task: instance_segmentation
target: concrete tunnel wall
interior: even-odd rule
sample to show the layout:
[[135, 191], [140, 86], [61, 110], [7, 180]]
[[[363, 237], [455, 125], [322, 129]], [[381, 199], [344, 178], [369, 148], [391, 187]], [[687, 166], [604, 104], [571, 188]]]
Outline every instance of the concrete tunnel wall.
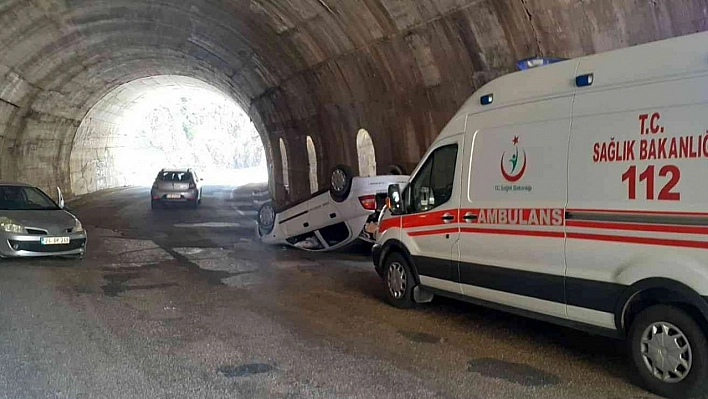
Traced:
[[705, 30], [707, 26], [708, 0], [222, 0], [165, 0], [158, 2], [130, 0], [6, 0], [0, 4], [0, 124], [0, 179], [28, 181], [46, 189], [72, 186], [71, 155], [82, 119], [101, 98], [123, 84], [160, 74], [195, 77], [233, 97], [250, 114], [267, 145], [272, 187], [279, 200], [284, 200], [278, 139], [284, 138], [288, 151], [292, 200], [309, 195], [306, 136], [311, 135], [317, 148], [319, 181], [326, 184], [328, 168], [339, 162], [357, 166], [355, 142], [358, 128], [367, 128], [373, 139], [380, 173], [393, 163], [412, 168], [452, 114], [475, 89], [492, 78], [513, 71], [515, 60], [536, 55], [573, 57]]

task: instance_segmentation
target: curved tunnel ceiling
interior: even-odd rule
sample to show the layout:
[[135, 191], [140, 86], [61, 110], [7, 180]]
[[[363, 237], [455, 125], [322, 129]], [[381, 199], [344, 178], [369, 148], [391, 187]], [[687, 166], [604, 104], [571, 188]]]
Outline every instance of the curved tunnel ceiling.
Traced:
[[[355, 137], [359, 128], [367, 128], [374, 141], [378, 165], [402, 164], [411, 167], [462, 102], [480, 85], [497, 76], [512, 71], [516, 60], [534, 55], [577, 56], [704, 30], [706, 25], [706, 0], [637, 1], [619, 0], [142, 0], [6, 0], [0, 4], [0, 129], [0, 178], [29, 181], [45, 188], [55, 185], [70, 186], [70, 156], [76, 131], [87, 112], [106, 94], [125, 83], [156, 75], [192, 76], [219, 88], [246, 108], [273, 150], [272, 158], [279, 158], [276, 142], [282, 136], [287, 144], [295, 197], [309, 193], [306, 136], [311, 135], [320, 155], [320, 174], [336, 163], [356, 164]], [[277, 177], [280, 162], [271, 162]]]

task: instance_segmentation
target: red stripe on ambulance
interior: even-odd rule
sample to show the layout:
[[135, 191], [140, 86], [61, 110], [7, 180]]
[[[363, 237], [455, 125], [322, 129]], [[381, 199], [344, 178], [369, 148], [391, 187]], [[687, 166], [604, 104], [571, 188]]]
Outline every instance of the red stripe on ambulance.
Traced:
[[615, 230], [650, 232], [670, 233], [689, 234], [699, 234], [708, 235], [708, 226], [688, 226], [664, 224], [633, 223], [621, 222], [587, 221], [573, 220], [567, 220], [567, 227]]

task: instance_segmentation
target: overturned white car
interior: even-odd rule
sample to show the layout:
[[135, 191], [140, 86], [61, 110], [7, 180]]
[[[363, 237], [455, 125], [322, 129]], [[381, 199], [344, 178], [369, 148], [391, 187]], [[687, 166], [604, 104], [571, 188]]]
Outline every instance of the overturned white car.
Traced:
[[260, 208], [258, 215], [258, 233], [264, 243], [289, 245], [309, 251], [328, 251], [340, 248], [358, 239], [374, 243], [379, 212], [385, 204], [389, 185], [394, 184], [405, 185], [409, 177], [401, 174], [370, 177], [354, 177], [351, 168], [340, 164], [332, 170], [330, 188], [316, 193], [309, 198], [289, 205], [281, 209], [276, 209], [271, 202], [264, 203]]

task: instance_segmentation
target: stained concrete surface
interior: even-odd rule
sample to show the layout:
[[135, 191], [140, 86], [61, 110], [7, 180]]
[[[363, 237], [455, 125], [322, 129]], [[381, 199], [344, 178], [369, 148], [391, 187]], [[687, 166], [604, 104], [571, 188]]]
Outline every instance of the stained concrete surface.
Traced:
[[[624, 343], [441, 298], [413, 310], [398, 310], [384, 303], [381, 284], [363, 247], [342, 253], [314, 254], [260, 244], [254, 237], [254, 220], [238, 214], [254, 208], [233, 208], [231, 187], [208, 187], [199, 210], [178, 208], [150, 211], [148, 189], [138, 188], [100, 192], [70, 204], [89, 231], [88, 255], [83, 261], [55, 259], [0, 260], [0, 398], [153, 398], [611, 398], [644, 398], [652, 396], [632, 385]], [[202, 224], [210, 222], [234, 223], [217, 228]], [[193, 228], [174, 227], [178, 224], [195, 224]]]

